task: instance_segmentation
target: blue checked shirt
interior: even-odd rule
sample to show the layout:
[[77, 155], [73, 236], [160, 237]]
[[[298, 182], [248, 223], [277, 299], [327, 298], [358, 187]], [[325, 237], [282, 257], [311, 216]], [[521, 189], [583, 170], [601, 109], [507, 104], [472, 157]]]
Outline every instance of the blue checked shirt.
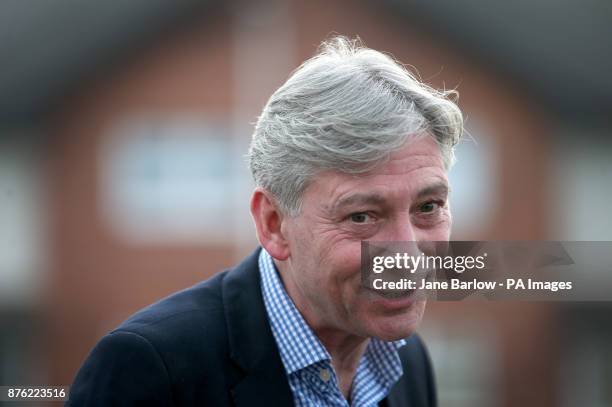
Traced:
[[[259, 265], [263, 298], [274, 337], [278, 347], [281, 359], [286, 371], [296, 406], [327, 406], [348, 407], [349, 404], [342, 394], [331, 361], [330, 355], [303, 318], [286, 291], [270, 255], [262, 248], [259, 258]], [[353, 381], [351, 393], [351, 405], [358, 407], [375, 406], [384, 398], [403, 373], [401, 362], [397, 350], [401, 346], [405, 345], [405, 341], [386, 342], [372, 338], [360, 361]]]

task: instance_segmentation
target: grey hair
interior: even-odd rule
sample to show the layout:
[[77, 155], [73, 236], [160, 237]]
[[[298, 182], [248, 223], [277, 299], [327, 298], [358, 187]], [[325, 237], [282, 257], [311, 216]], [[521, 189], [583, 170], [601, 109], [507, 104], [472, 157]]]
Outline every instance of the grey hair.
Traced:
[[454, 162], [453, 149], [461, 137], [463, 129], [463, 119], [460, 109], [448, 98], [457, 96], [456, 91], [438, 91], [422, 83], [402, 65], [386, 54], [364, 47], [358, 39], [351, 40], [344, 37], [336, 37], [322, 43], [318, 54], [303, 63], [269, 99], [257, 121], [248, 155], [250, 168], [256, 184], [270, 192], [277, 200], [281, 210], [293, 217], [300, 213], [302, 193], [317, 173], [327, 170], [334, 170], [349, 174], [357, 174], [369, 171], [388, 159], [391, 153], [401, 148], [410, 137], [426, 132], [434, 136], [440, 148], [447, 170]]

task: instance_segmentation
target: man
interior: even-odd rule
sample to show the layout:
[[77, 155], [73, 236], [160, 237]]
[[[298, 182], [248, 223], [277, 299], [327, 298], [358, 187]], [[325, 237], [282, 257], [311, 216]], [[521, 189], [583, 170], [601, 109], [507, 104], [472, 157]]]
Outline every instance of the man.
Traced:
[[461, 112], [446, 96], [422, 84], [390, 57], [341, 37], [324, 43], [319, 54], [303, 64], [271, 97], [258, 120], [249, 153], [250, 165], [256, 184], [250, 206], [261, 247], [238, 266], [138, 312], [97, 344], [76, 376], [67, 405], [74, 406], [290, 406], [433, 406], [436, 400], [432, 369], [422, 342], [414, 333], [423, 315], [426, 302], [407, 295], [388, 297], [360, 285], [360, 242], [364, 240], [393, 241], [437, 241], [449, 239], [451, 220], [447, 199], [448, 189], [447, 171], [453, 159], [453, 148], [463, 132]]

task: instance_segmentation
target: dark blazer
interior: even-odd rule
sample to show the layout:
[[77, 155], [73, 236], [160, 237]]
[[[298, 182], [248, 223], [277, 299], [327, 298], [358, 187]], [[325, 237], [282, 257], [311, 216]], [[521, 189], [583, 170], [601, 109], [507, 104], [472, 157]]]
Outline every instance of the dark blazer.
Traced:
[[[293, 406], [292, 393], [269, 325], [260, 287], [258, 264], [259, 248], [238, 266], [185, 290], [172, 295], [136, 313], [116, 329], [101, 339], [88, 356], [74, 380], [66, 406], [76, 407], [99, 406]], [[431, 364], [421, 340], [414, 334], [400, 351], [404, 374], [381, 405], [392, 407], [408, 406], [413, 407], [437, 405]]]

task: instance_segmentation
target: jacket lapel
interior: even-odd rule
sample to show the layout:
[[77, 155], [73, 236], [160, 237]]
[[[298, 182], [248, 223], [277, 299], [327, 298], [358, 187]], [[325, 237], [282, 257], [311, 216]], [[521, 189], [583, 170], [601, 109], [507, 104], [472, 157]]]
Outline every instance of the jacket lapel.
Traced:
[[380, 404], [381, 407], [410, 407], [411, 403], [407, 400], [403, 392], [396, 391], [392, 391]]
[[261, 249], [257, 249], [254, 253], [232, 271], [228, 273], [223, 282], [223, 300], [226, 316], [230, 353], [230, 357], [244, 372], [244, 377], [232, 388], [232, 394], [236, 406], [270, 405], [287, 406], [293, 405], [293, 398], [282, 362], [271, 330], [262, 296], [260, 284], [258, 261], [259, 254]]

